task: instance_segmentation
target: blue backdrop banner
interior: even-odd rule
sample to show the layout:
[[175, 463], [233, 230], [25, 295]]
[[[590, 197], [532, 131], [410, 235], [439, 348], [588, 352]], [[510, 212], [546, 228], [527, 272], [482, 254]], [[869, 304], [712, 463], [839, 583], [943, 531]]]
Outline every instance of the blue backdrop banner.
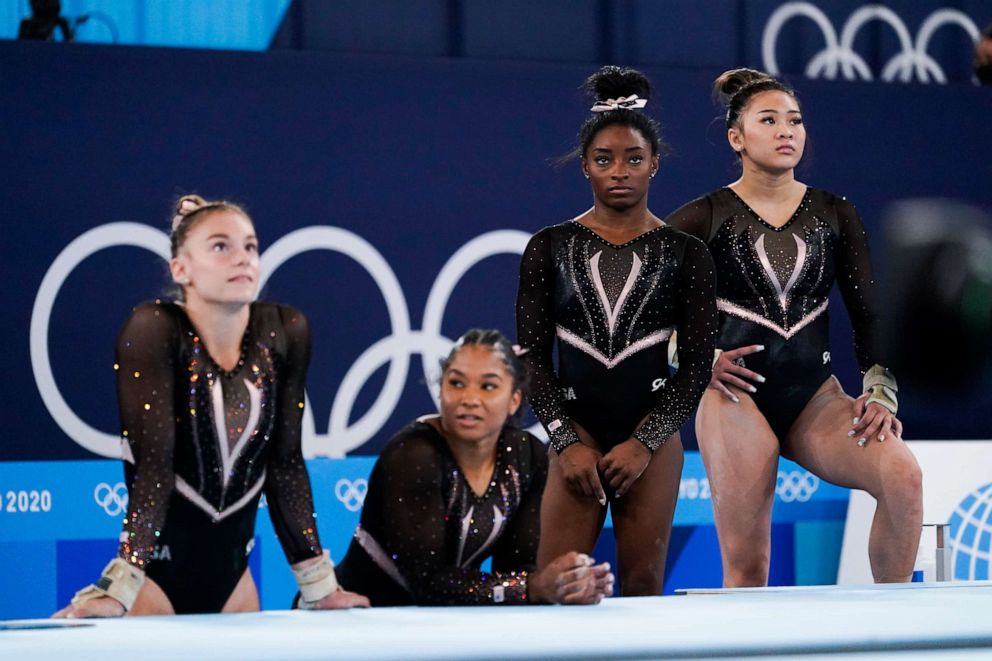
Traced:
[[[94, 580], [115, 552], [128, 499], [120, 461], [91, 460], [87, 461], [0, 462], [0, 560], [8, 570], [0, 573], [0, 618], [45, 617], [69, 600], [75, 591]], [[776, 486], [774, 547], [776, 566], [772, 582], [832, 582], [836, 574], [836, 555], [840, 542], [839, 532], [847, 510], [848, 490], [825, 483], [791, 462], [781, 462]], [[665, 590], [669, 594], [680, 587], [719, 587], [721, 578], [708, 484], [698, 452], [686, 453]], [[336, 460], [314, 459], [308, 462], [322, 542], [336, 560], [343, 558], [360, 515], [375, 457], [362, 456]], [[288, 608], [296, 588], [286, 560], [274, 532], [263, 497], [256, 528], [256, 542], [250, 562], [265, 608]], [[835, 557], [813, 572], [796, 566], [796, 545], [810, 544], [825, 549], [825, 555]], [[610, 520], [596, 551], [597, 559], [615, 561]]]

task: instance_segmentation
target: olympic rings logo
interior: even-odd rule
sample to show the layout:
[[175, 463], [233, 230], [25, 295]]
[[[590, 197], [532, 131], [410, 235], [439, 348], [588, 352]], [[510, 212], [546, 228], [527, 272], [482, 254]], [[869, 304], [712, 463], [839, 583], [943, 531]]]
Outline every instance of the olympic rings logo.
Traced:
[[769, 18], [762, 35], [762, 55], [765, 69], [774, 76], [780, 73], [775, 52], [778, 36], [785, 23], [797, 16], [809, 18], [818, 26], [826, 42], [825, 47], [810, 60], [805, 71], [806, 77], [834, 79], [840, 74], [846, 80], [873, 80], [873, 74], [864, 59], [853, 51], [852, 47], [858, 31], [867, 23], [878, 20], [892, 27], [900, 44], [900, 52], [885, 64], [881, 73], [881, 80], [892, 83], [897, 77], [900, 82], [909, 82], [915, 74], [919, 81], [925, 83], [931, 82], [946, 83], [946, 77], [941, 67], [927, 52], [932, 35], [945, 24], [954, 24], [964, 29], [975, 43], [979, 40], [980, 32], [977, 26], [967, 15], [956, 9], [942, 8], [931, 13], [920, 26], [914, 44], [907, 26], [892, 9], [880, 4], [866, 4], [852, 13], [844, 25], [839, 38], [830, 20], [823, 11], [810, 2], [788, 2], [779, 7]]
[[778, 471], [775, 491], [780, 500], [785, 503], [796, 502], [808, 502], [821, 484], [819, 478], [807, 471], [783, 471]]
[[344, 478], [338, 480], [335, 486], [335, 495], [345, 508], [352, 512], [358, 512], [363, 506], [368, 487], [367, 479], [361, 478], [352, 481]]
[[119, 482], [112, 486], [104, 482], [100, 482], [94, 489], [93, 496], [95, 501], [105, 512], [109, 516], [117, 516], [125, 512], [127, 508], [129, 500], [129, 495], [125, 483]]
[[[465, 273], [481, 260], [501, 253], [522, 254], [531, 235], [518, 230], [497, 230], [480, 235], [457, 250], [447, 261], [433, 283], [426, 302], [420, 331], [412, 329], [409, 311], [400, 282], [384, 257], [368, 241], [347, 230], [331, 226], [311, 226], [288, 233], [270, 246], [262, 255], [259, 289], [280, 266], [297, 255], [313, 250], [326, 250], [344, 254], [362, 265], [378, 286], [384, 298], [391, 325], [391, 334], [371, 344], [349, 368], [336, 392], [330, 412], [327, 434], [318, 434], [308, 396], [302, 426], [304, 456], [340, 457], [367, 442], [382, 428], [397, 405], [407, 380], [411, 355], [421, 353], [425, 383], [436, 383], [439, 378], [439, 363], [454, 342], [441, 334], [441, 324], [450, 296]], [[91, 427], [71, 409], [56, 384], [48, 349], [49, 324], [54, 303], [61, 287], [76, 267], [90, 256], [108, 247], [127, 246], [148, 250], [168, 262], [171, 253], [166, 233], [138, 222], [115, 222], [92, 228], [68, 244], [55, 259], [43, 278], [33, 306], [30, 329], [30, 354], [35, 381], [46, 407], [60, 428], [79, 445], [101, 456], [120, 458], [120, 438]], [[369, 377], [389, 362], [385, 383], [370, 408], [354, 422], [350, 422], [356, 399]], [[530, 430], [543, 437], [539, 424]], [[430, 393], [437, 404], [437, 392]]]

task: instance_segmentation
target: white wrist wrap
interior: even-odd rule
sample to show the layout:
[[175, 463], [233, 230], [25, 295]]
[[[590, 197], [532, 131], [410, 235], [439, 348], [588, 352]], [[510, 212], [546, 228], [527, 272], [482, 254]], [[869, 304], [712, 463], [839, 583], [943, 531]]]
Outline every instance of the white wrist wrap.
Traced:
[[301, 602], [307, 603], [319, 601], [339, 589], [333, 565], [328, 552], [324, 551], [323, 555], [318, 562], [301, 569], [292, 569], [301, 594]]
[[145, 579], [144, 572], [120, 558], [114, 558], [105, 568], [96, 584], [92, 584], [77, 592], [71, 603], [76, 606], [99, 597], [110, 597], [121, 603], [126, 611], [131, 610]]
[[893, 414], [897, 414], [898, 406], [897, 394], [898, 388], [895, 378], [888, 369], [876, 364], [871, 367], [865, 374], [863, 380], [863, 389], [865, 393], [870, 393], [866, 404], [876, 403], [884, 407]]

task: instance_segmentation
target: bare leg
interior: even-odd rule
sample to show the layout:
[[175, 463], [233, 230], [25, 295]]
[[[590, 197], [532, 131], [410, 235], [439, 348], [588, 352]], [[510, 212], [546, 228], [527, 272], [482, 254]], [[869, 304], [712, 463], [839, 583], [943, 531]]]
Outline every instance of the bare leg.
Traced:
[[730, 387], [741, 400], [735, 404], [710, 387], [704, 393], [696, 415], [696, 434], [711, 489], [715, 521], [719, 538], [725, 587], [764, 586], [769, 574], [771, 517], [779, 454], [779, 442], [763, 416], [749, 396], [738, 388]]
[[[542, 569], [562, 554], [572, 551], [591, 554], [605, 520], [606, 508], [594, 499], [577, 495], [570, 490], [563, 476], [556, 451], [549, 447], [549, 471], [541, 505], [541, 529], [537, 558], [538, 570]], [[585, 430], [576, 425], [581, 442], [599, 451], [598, 447]]]
[[653, 454], [646, 469], [626, 494], [611, 501], [614, 529], [616, 537], [621, 592], [623, 596], [657, 596], [662, 592], [669, 541], [683, 463], [683, 450], [680, 437], [678, 432]]
[[854, 415], [854, 400], [844, 393], [836, 379], [831, 376], [817, 391], [791, 429], [783, 446], [784, 453], [808, 470], [835, 484], [865, 490], [878, 501], [870, 533], [868, 550], [872, 572], [876, 582], [898, 582], [910, 580], [918, 546], [922, 522], [922, 474], [914, 456], [902, 440], [892, 432], [882, 444], [874, 441], [862, 448], [848, 435]]
[[158, 615], [174, 615], [175, 611], [164, 591], [150, 578], [146, 578], [130, 611], [126, 612], [128, 616]]
[[260, 610], [260, 606], [258, 594], [250, 569], [246, 569], [221, 611], [226, 613], [231, 612], [254, 612]]

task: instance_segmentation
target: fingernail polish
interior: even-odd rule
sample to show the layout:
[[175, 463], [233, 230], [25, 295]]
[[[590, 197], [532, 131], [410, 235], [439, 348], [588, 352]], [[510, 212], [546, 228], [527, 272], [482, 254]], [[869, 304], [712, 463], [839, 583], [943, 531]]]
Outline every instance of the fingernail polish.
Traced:
[[854, 436], [856, 432], [853, 430], [852, 430], [847, 433], [848, 437], [852, 437]]
[[735, 403], [739, 403], [739, 401], [740, 401], [738, 397], [734, 396], [732, 399], [733, 402]]
[[857, 442], [858, 446], [863, 448], [866, 444], [865, 439], [862, 438]]
[[759, 351], [763, 351], [765, 348], [765, 346], [763, 345], [758, 345], [756, 350]]
[[753, 386], [749, 386], [749, 392], [754, 393], [756, 392], [756, 388]]
[[863, 446], [863, 445], [867, 444], [867, 439], [864, 437], [863, 437], [859, 439], [859, 444]]
[[853, 420], [853, 424], [856, 425], [857, 425], [860, 419], [859, 417], [855, 417]]
[[760, 375], [759, 374], [756, 378], [756, 380], [760, 383], [764, 383], [766, 382], [766, 378]]
[[878, 442], [883, 442], [885, 441], [885, 437], [884, 435], [880, 435], [878, 440], [880, 441]]
[[599, 498], [599, 503], [604, 506], [607, 504], [607, 500], [604, 495], [604, 497]]

